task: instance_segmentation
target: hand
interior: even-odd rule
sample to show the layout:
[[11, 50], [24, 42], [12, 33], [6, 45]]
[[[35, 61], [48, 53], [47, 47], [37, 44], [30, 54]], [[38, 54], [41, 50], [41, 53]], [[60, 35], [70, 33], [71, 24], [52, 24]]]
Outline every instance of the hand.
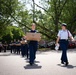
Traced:
[[71, 41], [75, 41], [76, 40], [72, 37], [70, 37]]
[[57, 43], [54, 45], [57, 46], [59, 44]]
[[75, 40], [76, 39], [72, 39], [73, 43]]
[[58, 50], [59, 48], [59, 43], [54, 44], [56, 45], [55, 48], [55, 50]]
[[59, 47], [60, 46], [59, 43], [54, 44]]

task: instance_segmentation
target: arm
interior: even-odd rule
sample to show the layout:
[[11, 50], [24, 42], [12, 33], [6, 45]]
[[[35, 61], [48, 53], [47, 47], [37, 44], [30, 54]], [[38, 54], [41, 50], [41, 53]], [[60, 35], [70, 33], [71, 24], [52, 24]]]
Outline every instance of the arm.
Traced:
[[56, 45], [57, 45], [60, 39], [60, 30], [57, 35], [58, 36], [56, 41]]
[[59, 41], [60, 37], [58, 37], [56, 41], [56, 45]]
[[70, 34], [70, 30], [68, 34], [69, 36], [69, 38], [73, 41], [75, 41], [71, 33]]
[[70, 36], [70, 39], [73, 41], [75, 41], [73, 37], [74, 36]]

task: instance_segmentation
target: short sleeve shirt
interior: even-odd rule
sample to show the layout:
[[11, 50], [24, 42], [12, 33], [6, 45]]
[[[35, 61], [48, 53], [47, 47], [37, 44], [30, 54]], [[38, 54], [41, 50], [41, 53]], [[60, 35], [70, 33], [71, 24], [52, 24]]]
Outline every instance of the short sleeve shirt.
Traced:
[[67, 39], [72, 36], [72, 35], [69, 30], [59, 30], [58, 35], [57, 36], [61, 38], [59, 39]]

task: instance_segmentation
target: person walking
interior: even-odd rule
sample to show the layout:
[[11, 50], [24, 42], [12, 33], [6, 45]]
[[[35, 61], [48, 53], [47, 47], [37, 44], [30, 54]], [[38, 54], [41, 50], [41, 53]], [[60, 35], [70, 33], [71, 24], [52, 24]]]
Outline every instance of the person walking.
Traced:
[[[36, 53], [38, 46], [38, 41], [30, 40], [29, 43], [29, 51], [30, 55], [28, 56], [30, 56], [29, 61], [30, 65], [33, 65], [34, 63], [35, 58], [36, 60]], [[29, 31], [32, 33], [37, 33], [36, 26], [33, 22], [32, 27], [33, 28]]]
[[64, 64], [66, 66], [69, 64], [67, 56], [68, 43], [68, 40], [69, 38], [74, 41], [74, 39], [72, 35], [68, 29], [67, 28], [67, 24], [66, 23], [62, 23], [62, 24], [61, 28], [63, 29], [59, 30], [57, 37], [58, 36], [56, 43], [57, 46], [58, 42], [60, 43], [60, 47], [62, 51], [61, 60], [61, 64]]

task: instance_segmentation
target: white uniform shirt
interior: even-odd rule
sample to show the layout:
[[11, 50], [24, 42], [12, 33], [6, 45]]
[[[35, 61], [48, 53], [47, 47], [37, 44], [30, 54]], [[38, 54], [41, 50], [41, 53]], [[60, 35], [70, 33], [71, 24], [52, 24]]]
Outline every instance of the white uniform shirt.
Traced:
[[72, 36], [72, 35], [69, 30], [59, 30], [58, 35], [57, 36], [61, 38], [59, 39], [69, 39], [67, 38]]

